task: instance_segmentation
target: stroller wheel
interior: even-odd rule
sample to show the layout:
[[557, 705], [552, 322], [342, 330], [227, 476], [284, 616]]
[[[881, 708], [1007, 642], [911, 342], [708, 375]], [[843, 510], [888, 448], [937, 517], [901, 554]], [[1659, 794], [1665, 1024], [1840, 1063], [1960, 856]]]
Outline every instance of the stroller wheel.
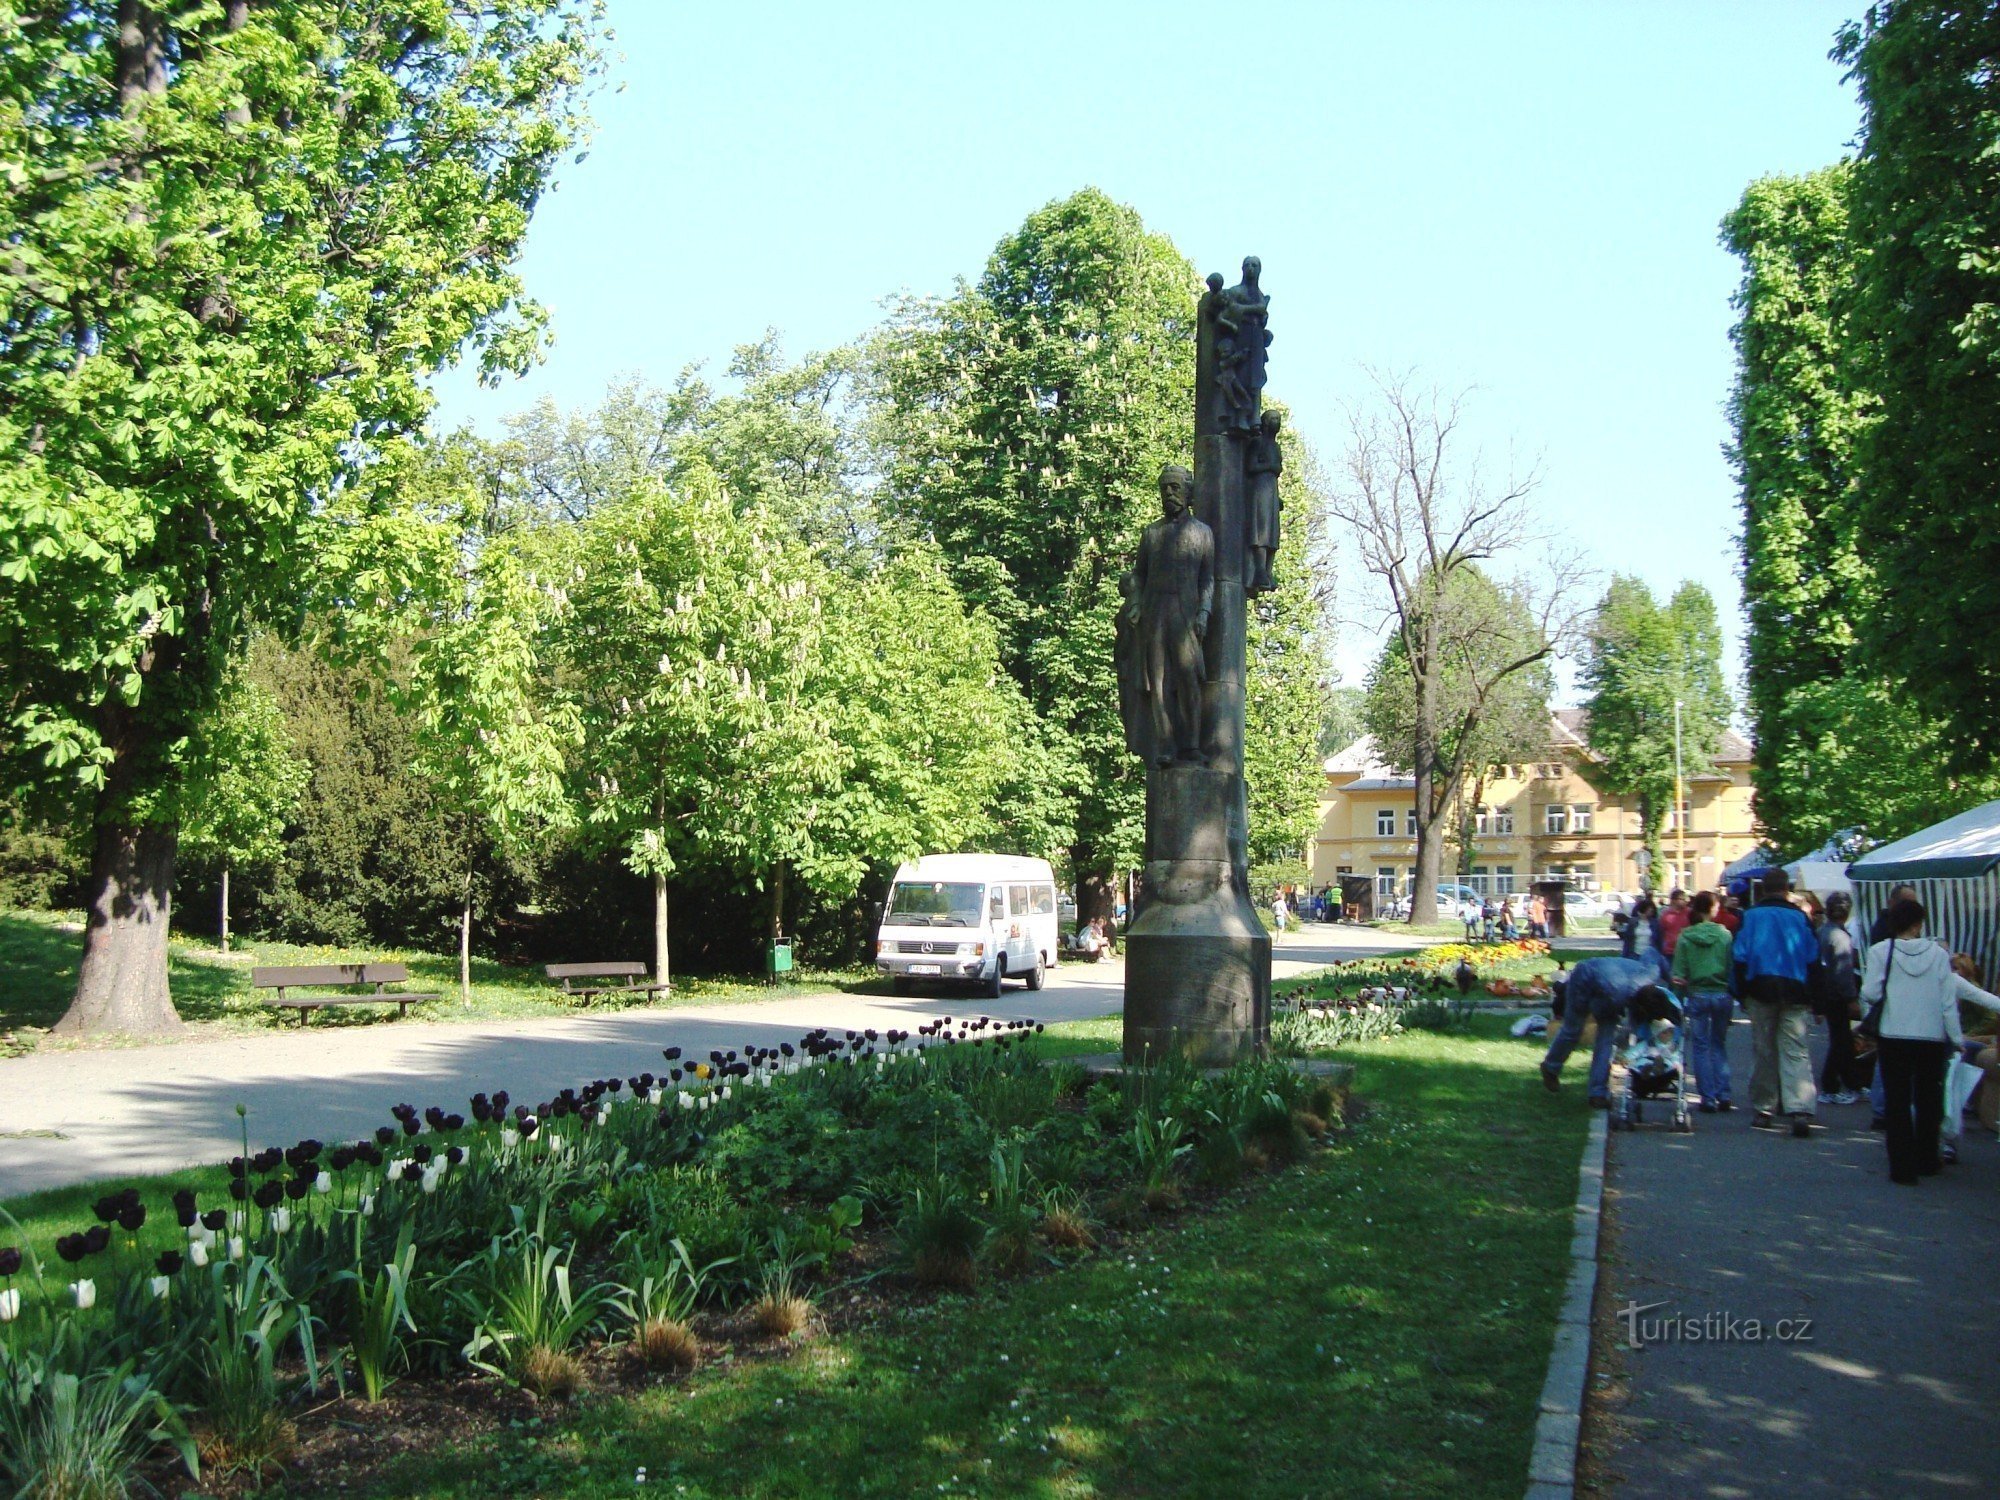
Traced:
[[1693, 1133], [1692, 1121], [1689, 1115], [1684, 1111], [1675, 1116], [1673, 1123], [1673, 1130], [1678, 1133]]
[[1635, 1099], [1631, 1103], [1629, 1107], [1628, 1127], [1635, 1127], [1643, 1118], [1643, 1105]]

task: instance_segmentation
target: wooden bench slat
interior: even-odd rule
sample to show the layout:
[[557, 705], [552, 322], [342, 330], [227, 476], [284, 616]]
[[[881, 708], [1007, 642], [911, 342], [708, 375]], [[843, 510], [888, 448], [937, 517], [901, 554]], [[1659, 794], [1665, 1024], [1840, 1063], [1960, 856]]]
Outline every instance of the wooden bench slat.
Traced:
[[630, 960], [566, 964], [550, 964], [545, 966], [546, 976], [551, 980], [570, 978], [614, 977], [635, 974], [644, 975], [647, 971], [647, 964]]
[[401, 963], [365, 962], [360, 964], [343, 964], [252, 967], [251, 980], [253, 988], [282, 988], [305, 985], [352, 985], [408, 982], [408, 967]]

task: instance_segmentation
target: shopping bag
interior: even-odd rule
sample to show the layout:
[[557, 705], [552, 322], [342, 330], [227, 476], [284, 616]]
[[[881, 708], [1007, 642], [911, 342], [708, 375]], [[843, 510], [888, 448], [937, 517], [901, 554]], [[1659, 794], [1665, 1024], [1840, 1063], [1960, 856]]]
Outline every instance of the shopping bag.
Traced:
[[1959, 1139], [1964, 1109], [1973, 1091], [1983, 1078], [1983, 1069], [1954, 1056], [1948, 1063], [1945, 1081], [1943, 1133], [1947, 1139]]

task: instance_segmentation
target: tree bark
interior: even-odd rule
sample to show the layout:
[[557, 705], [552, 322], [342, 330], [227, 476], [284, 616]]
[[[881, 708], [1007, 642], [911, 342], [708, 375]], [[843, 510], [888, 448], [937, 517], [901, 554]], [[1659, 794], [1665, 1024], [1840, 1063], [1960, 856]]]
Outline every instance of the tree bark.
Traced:
[[1109, 872], [1092, 872], [1079, 875], [1076, 892], [1079, 927], [1100, 916], [1104, 918], [1108, 928], [1115, 928], [1116, 888], [1116, 877]]
[[1415, 743], [1413, 747], [1414, 803], [1418, 821], [1417, 850], [1409, 919], [1411, 925], [1434, 923], [1437, 919], [1437, 896], [1442, 850], [1441, 831], [1450, 804], [1450, 796], [1438, 797], [1435, 784], [1438, 734], [1437, 715], [1436, 628], [1427, 620], [1423, 626], [1424, 644], [1421, 661], [1412, 660], [1416, 682]]
[[176, 1034], [185, 1028], [170, 998], [168, 983], [168, 942], [177, 833], [176, 826], [101, 822], [98, 827], [91, 870], [90, 900], [75, 999], [52, 1030], [54, 1035], [73, 1036], [124, 1033], [153, 1036]]
[[230, 867], [225, 863], [222, 868], [221, 875], [220, 904], [220, 950], [225, 953], [229, 952], [230, 940]]
[[783, 915], [787, 884], [787, 862], [780, 860], [773, 865], [769, 922], [769, 940], [773, 946], [783, 942]]
[[471, 1007], [470, 985], [470, 945], [473, 911], [473, 877], [469, 871], [466, 877], [461, 917], [459, 940], [459, 963], [462, 1006]]
[[653, 982], [664, 986], [670, 982], [668, 939], [669, 933], [669, 911], [667, 885], [664, 875], [656, 873], [653, 877], [654, 897], [654, 932], [655, 954]]

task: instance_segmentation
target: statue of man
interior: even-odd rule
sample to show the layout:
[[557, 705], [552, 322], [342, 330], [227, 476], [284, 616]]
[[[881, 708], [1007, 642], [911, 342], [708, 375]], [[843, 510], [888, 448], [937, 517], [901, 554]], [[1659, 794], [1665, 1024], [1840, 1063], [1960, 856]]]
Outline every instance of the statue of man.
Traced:
[[1135, 634], [1145, 696], [1150, 713], [1153, 764], [1201, 763], [1201, 701], [1205, 670], [1203, 646], [1214, 594], [1214, 537], [1209, 527], [1192, 514], [1193, 476], [1187, 469], [1169, 464], [1159, 478], [1163, 518], [1145, 528], [1132, 574], [1132, 600], [1135, 605]]
[[1280, 413], [1266, 409], [1262, 414], [1259, 432], [1249, 439], [1245, 452], [1250, 570], [1245, 592], [1255, 595], [1275, 589], [1273, 561], [1280, 542], [1280, 509], [1279, 479], [1284, 464], [1278, 438], [1281, 425]]

